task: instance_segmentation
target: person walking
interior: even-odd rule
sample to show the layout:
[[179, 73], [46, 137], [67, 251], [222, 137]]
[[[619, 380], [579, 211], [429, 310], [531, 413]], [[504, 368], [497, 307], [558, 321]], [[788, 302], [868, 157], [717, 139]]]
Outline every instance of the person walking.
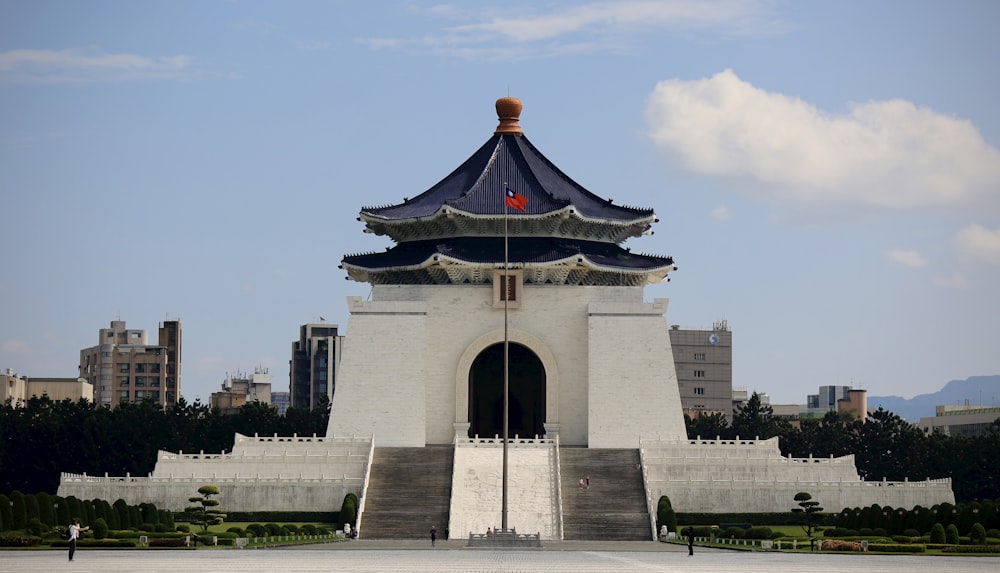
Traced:
[[430, 530], [430, 536], [432, 547], [435, 546], [437, 531], [435, 526], [431, 526], [433, 527]]
[[686, 531], [687, 535], [688, 542], [689, 556], [693, 556], [693, 551], [695, 536], [693, 526], [689, 526]]
[[69, 561], [73, 561], [77, 545], [77, 541], [81, 532], [89, 530], [89, 527], [80, 527], [78, 518], [73, 518], [68, 529], [68, 533], [69, 549], [68, 553]]

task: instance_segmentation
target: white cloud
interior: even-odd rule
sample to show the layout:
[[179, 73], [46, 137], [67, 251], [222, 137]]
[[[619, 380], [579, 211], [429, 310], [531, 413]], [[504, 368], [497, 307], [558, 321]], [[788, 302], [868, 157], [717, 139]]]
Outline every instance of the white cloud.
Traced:
[[665, 29], [710, 30], [723, 34], [771, 34], [783, 28], [771, 15], [770, 3], [762, 1], [732, 0], [623, 0], [608, 2], [592, 2], [580, 5], [555, 6], [547, 10], [538, 8], [541, 4], [529, 3], [518, 6], [505, 5], [502, 10], [470, 10], [452, 5], [436, 5], [425, 12], [432, 17], [446, 17], [452, 20], [478, 20], [443, 28], [437, 33], [422, 37], [402, 38], [374, 38], [363, 40], [375, 49], [415, 49], [469, 59], [506, 59], [543, 58], [571, 54], [624, 51], [643, 32], [655, 33]]
[[711, 210], [709, 215], [713, 220], [720, 221], [724, 221], [728, 220], [732, 218], [732, 213], [728, 206], [722, 205]]
[[192, 58], [182, 55], [154, 58], [130, 54], [108, 54], [92, 51], [75, 49], [58, 51], [48, 50], [18, 49], [0, 53], [0, 80], [7, 82], [31, 83], [117, 82], [150, 79], [176, 79], [182, 77], [191, 64]]
[[990, 230], [976, 223], [972, 223], [957, 234], [952, 241], [961, 254], [978, 261], [993, 264], [1000, 264], [1000, 229]]
[[928, 262], [919, 251], [913, 250], [894, 249], [887, 252], [887, 257], [891, 262], [913, 268], [921, 268], [927, 266]]
[[718, 176], [743, 178], [757, 184], [740, 186], [748, 192], [800, 205], [898, 209], [909, 209], [980, 205], [1000, 187], [1000, 151], [986, 143], [971, 123], [901, 100], [854, 104], [846, 115], [828, 114], [801, 99], [765, 91], [745, 82], [729, 69], [704, 80], [668, 80], [659, 83], [649, 98], [646, 112], [651, 139], [696, 172]]

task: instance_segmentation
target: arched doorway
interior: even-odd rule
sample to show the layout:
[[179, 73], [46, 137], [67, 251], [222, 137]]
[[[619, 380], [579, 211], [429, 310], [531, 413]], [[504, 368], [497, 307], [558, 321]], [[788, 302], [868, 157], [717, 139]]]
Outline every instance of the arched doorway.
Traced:
[[[510, 437], [518, 436], [526, 438], [545, 435], [545, 372], [541, 361], [535, 353], [525, 346], [515, 343], [509, 343], [509, 386], [508, 431]], [[503, 436], [503, 342], [486, 347], [474, 360], [469, 372], [469, 437], [479, 436], [484, 437]]]

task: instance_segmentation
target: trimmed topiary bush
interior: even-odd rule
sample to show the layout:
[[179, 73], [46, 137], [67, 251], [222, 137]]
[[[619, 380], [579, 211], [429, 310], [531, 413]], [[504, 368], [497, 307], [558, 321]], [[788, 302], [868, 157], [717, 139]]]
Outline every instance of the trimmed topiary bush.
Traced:
[[949, 524], [945, 530], [945, 537], [946, 543], [956, 545], [960, 543], [960, 535], [957, 526], [954, 524]]
[[252, 532], [254, 536], [259, 537], [264, 537], [267, 533], [267, 529], [262, 525], [258, 523], [254, 523], [247, 526], [246, 529], [247, 533]]
[[[946, 541], [946, 533], [944, 527], [941, 523], [936, 523], [931, 527], [930, 538], [930, 543], [937, 544], [944, 544]], [[957, 532], [956, 535], [957, 538]]]
[[106, 521], [103, 517], [96, 519], [92, 528], [93, 534], [95, 539], [99, 540], [104, 539], [108, 536], [108, 531], [109, 529]]

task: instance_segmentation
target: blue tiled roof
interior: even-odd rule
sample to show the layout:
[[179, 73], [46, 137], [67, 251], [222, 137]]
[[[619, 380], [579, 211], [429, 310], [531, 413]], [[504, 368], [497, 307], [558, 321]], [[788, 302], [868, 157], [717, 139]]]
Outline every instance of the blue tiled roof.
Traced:
[[[673, 264], [673, 258], [644, 254], [634, 254], [616, 245], [602, 242], [542, 237], [510, 237], [508, 247], [510, 263], [515, 265], [529, 263], [544, 263], [562, 260], [575, 256], [582, 256], [596, 265], [631, 271], [641, 271], [660, 268]], [[467, 263], [489, 264], [502, 263], [504, 259], [503, 237], [461, 237], [441, 240], [413, 241], [402, 243], [384, 252], [350, 255], [343, 257], [344, 264], [372, 270], [405, 268], [418, 266], [436, 254], [444, 255]]]
[[[571, 179], [545, 158], [524, 135], [495, 134], [457, 169], [427, 191], [398, 205], [362, 208], [362, 213], [389, 220], [401, 220], [431, 216], [444, 205], [469, 213], [485, 215], [502, 215], [505, 209], [504, 192], [506, 186], [527, 198], [526, 214], [544, 214], [573, 205], [582, 216], [597, 219], [627, 221], [652, 216], [653, 210], [615, 205], [591, 193]], [[519, 215], [520, 211], [510, 209], [511, 216]]]

